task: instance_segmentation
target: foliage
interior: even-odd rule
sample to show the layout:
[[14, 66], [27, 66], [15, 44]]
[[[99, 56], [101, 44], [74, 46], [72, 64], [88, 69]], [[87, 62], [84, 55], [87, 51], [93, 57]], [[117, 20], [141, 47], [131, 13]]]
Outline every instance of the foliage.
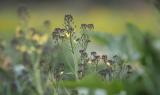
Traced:
[[[159, 81], [160, 77], [158, 73], [160, 66], [160, 48], [159, 46], [160, 42], [159, 38], [146, 32], [141, 31], [139, 28], [129, 23], [127, 25], [127, 32], [121, 35], [117, 36], [101, 32], [94, 32], [94, 24], [81, 24], [80, 31], [77, 31], [75, 25], [73, 16], [67, 13], [64, 18], [64, 25], [61, 27], [55, 28], [52, 33], [50, 27], [51, 23], [49, 20], [44, 21], [44, 25], [42, 29], [37, 29], [29, 26], [29, 19], [30, 15], [26, 7], [20, 7], [17, 12], [20, 19], [20, 24], [17, 28], [16, 34], [12, 40], [8, 42], [2, 39], [0, 43], [0, 94], [5, 95], [29, 95], [27, 94], [36, 95], [78, 95], [84, 91], [80, 90], [83, 88], [89, 92], [88, 95], [93, 95], [96, 90], [101, 88], [101, 93], [103, 92], [112, 95], [143, 95], [141, 94], [150, 95], [160, 95], [160, 83]], [[96, 41], [105, 46], [111, 54], [101, 54], [96, 51], [90, 51], [89, 45], [92, 44], [92, 41]]]

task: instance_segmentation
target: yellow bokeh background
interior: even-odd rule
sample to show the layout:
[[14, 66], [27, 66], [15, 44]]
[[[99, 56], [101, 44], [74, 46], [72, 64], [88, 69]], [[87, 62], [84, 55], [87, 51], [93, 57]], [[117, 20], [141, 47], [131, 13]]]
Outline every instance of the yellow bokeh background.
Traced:
[[[53, 30], [55, 27], [59, 27], [63, 26], [63, 18], [66, 13], [71, 13], [74, 17], [75, 24], [77, 25], [77, 30], [81, 23], [91, 23], [95, 25], [95, 31], [108, 32], [115, 34], [117, 34], [126, 31], [126, 23], [130, 22], [136, 25], [141, 29], [147, 31], [159, 31], [159, 17], [158, 13], [154, 8], [150, 7], [145, 9], [135, 10], [135, 9], [127, 11], [128, 10], [121, 10], [98, 7], [95, 7], [91, 9], [84, 12], [68, 10], [64, 10], [54, 8], [44, 9], [32, 8], [29, 10], [30, 14], [30, 18], [29, 22], [30, 26], [39, 28], [42, 27], [44, 19], [45, 20], [51, 20], [52, 25], [51, 25]], [[16, 8], [10, 8], [2, 10], [1, 9], [0, 18], [0, 37], [4, 37], [9, 35], [8, 32], [13, 33], [16, 31], [16, 28], [19, 22], [19, 20], [16, 13]]]

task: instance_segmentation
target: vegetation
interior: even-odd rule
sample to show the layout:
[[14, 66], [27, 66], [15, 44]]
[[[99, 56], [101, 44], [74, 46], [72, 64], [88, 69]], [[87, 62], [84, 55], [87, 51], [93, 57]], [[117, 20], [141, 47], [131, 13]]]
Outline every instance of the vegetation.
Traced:
[[[20, 7], [17, 12], [20, 19], [20, 26], [18, 27], [14, 37], [9, 41], [1, 38], [0, 45], [0, 95], [67, 95], [125, 95], [159, 95], [160, 93], [159, 71], [160, 65], [160, 40], [157, 36], [153, 35], [149, 32], [145, 32], [140, 30], [132, 24], [128, 23], [127, 26], [127, 32], [121, 35], [117, 36], [101, 32], [94, 32], [94, 24], [81, 24], [80, 31], [77, 31], [77, 28], [74, 22], [74, 17], [70, 14], [66, 14], [64, 17], [64, 22], [63, 27], [53, 29], [55, 30], [51, 32], [51, 21], [48, 20], [44, 21], [43, 29], [37, 29], [29, 25], [28, 21], [29, 17], [29, 13], [26, 7]], [[104, 45], [110, 53], [106, 54], [102, 54], [95, 50], [92, 51], [91, 47], [94, 41]]]

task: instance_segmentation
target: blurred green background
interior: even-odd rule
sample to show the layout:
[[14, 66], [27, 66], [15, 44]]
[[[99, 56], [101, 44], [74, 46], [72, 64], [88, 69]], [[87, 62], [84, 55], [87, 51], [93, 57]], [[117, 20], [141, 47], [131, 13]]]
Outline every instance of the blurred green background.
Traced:
[[28, 0], [19, 0], [12, 2], [14, 1], [4, 1], [2, 0], [0, 4], [0, 37], [4, 38], [5, 37], [11, 37], [16, 30], [16, 28], [19, 24], [19, 21], [16, 13], [17, 9], [21, 4], [25, 5], [29, 8], [30, 16], [30, 21], [29, 19], [30, 26], [37, 27], [41, 27], [43, 23], [44, 20], [51, 20], [53, 29], [58, 26], [62, 26], [63, 20], [63, 15], [67, 13], [71, 13], [75, 18], [75, 22], [77, 26], [78, 27], [79, 27], [81, 23], [93, 23], [95, 26], [95, 31], [108, 32], [115, 34], [118, 34], [122, 32], [126, 31], [126, 23], [129, 22], [134, 24], [140, 28], [141, 30], [148, 31], [153, 31], [158, 32], [159, 30], [159, 16], [157, 10], [155, 10], [155, 8], [152, 3], [148, 2], [145, 1], [147, 0], [104, 0], [100, 1], [96, 0], [51, 0], [46, 1], [40, 0], [42, 1], [32, 0], [34, 1]]

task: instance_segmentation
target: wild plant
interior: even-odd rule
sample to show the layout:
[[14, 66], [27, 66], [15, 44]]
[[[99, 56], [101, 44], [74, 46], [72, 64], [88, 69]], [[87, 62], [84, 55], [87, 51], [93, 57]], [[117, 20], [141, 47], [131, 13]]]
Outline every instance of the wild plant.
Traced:
[[63, 27], [59, 28], [55, 28], [51, 34], [50, 32], [51, 22], [48, 20], [44, 21], [44, 31], [39, 30], [33, 27], [29, 27], [29, 13], [27, 7], [20, 7], [17, 12], [20, 19], [20, 24], [17, 28], [16, 33], [14, 37], [11, 41], [9, 45], [7, 45], [8, 49], [6, 53], [11, 59], [11, 66], [12, 70], [13, 78], [10, 83], [6, 83], [11, 89], [14, 84], [14, 94], [20, 94], [27, 95], [26, 91], [33, 94], [44, 95], [49, 95], [54, 93], [54, 95], [64, 95], [68, 94], [69, 95], [74, 92], [78, 91], [74, 89], [72, 90], [68, 89], [59, 83], [66, 81], [80, 81], [87, 76], [94, 73], [102, 79], [102, 81], [123, 80], [127, 79], [132, 72], [132, 67], [124, 62], [121, 57], [116, 55], [110, 58], [110, 56], [105, 54], [103, 55], [98, 54], [98, 52], [94, 51], [88, 53], [88, 47], [91, 42], [91, 38], [89, 34], [94, 32], [94, 24], [81, 24], [80, 31], [76, 31], [76, 26], [74, 22], [74, 17], [70, 14], [66, 14], [64, 17], [64, 22]]

